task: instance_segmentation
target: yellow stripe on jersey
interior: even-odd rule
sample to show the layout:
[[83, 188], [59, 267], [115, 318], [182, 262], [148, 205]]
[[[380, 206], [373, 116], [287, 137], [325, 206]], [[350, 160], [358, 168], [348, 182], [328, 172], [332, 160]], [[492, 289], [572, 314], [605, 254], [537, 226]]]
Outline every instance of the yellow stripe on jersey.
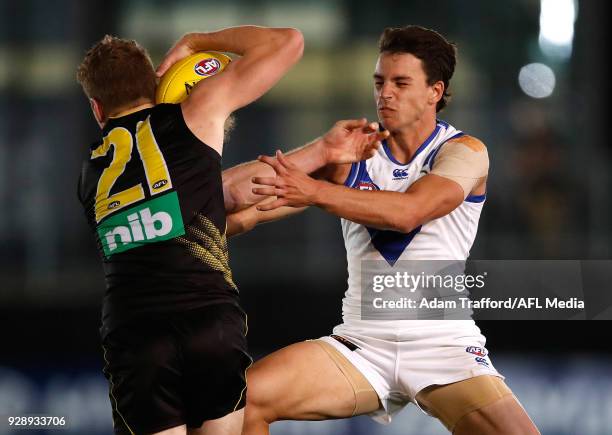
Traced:
[[144, 121], [138, 122], [136, 135], [137, 139], [137, 146], [144, 168], [150, 193], [154, 195], [158, 194], [172, 188], [172, 184], [167, 165], [153, 134], [150, 122], [150, 116]]

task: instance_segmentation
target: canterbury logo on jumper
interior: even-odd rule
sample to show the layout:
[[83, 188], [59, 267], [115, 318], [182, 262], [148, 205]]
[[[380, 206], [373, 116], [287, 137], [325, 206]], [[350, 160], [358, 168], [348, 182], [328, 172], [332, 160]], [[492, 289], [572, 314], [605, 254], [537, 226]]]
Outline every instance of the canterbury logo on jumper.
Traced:
[[398, 180], [407, 178], [408, 176], [409, 175], [407, 170], [405, 169], [394, 169], [393, 172], [393, 180]]
[[145, 244], [171, 239], [185, 234], [178, 197], [176, 191], [145, 202], [113, 216], [103, 221], [96, 229], [106, 257], [111, 255], [141, 246]]

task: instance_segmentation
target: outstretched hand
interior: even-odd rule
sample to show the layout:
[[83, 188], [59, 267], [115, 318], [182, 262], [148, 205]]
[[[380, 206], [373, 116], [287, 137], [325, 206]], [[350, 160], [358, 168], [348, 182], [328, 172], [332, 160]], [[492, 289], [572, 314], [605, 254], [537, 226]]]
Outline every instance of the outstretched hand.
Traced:
[[294, 207], [301, 207], [313, 205], [314, 197], [317, 192], [320, 188], [321, 182], [312, 178], [288, 160], [282, 152], [278, 150], [275, 157], [264, 156], [260, 156], [258, 160], [271, 166], [276, 173], [276, 177], [255, 177], [252, 179], [253, 183], [268, 187], [256, 187], [252, 190], [254, 194], [269, 196], [275, 196], [278, 198], [271, 202], [257, 206], [257, 210], [264, 211], [273, 210], [283, 206]]
[[366, 118], [355, 120], [346, 120], [338, 121], [322, 138], [326, 155], [326, 162], [329, 164], [341, 164], [357, 162], [368, 159], [374, 156], [382, 141], [389, 137], [389, 132], [385, 130], [379, 132], [379, 126], [377, 122], [368, 123]]

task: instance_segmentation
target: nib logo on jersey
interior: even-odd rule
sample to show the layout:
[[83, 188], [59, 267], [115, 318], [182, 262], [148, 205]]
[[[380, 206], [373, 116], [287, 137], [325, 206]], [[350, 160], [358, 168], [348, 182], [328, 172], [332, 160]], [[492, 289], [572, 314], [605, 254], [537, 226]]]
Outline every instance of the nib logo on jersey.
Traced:
[[111, 215], [98, 226], [97, 231], [100, 240], [106, 257], [144, 245], [170, 239], [185, 234], [185, 230], [183, 222], [177, 192], [172, 192], [145, 202], [115, 215]]
[[407, 170], [405, 169], [394, 169], [392, 175], [393, 173], [393, 180], [400, 180], [408, 178], [409, 175]]

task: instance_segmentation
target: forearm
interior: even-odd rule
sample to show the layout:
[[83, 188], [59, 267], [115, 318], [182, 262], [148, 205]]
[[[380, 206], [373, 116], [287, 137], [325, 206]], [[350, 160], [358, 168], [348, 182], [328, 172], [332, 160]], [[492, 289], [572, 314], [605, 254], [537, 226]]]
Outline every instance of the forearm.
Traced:
[[[252, 177], [273, 177], [275, 174], [274, 170], [267, 164], [255, 160], [250, 162], [238, 165], [223, 171], [223, 185], [225, 201], [225, 207], [227, 212], [232, 212], [243, 209], [261, 201], [261, 196], [252, 193], [253, 184]], [[286, 154], [290, 161], [298, 166], [307, 173], [315, 172], [326, 165], [326, 158], [324, 146], [321, 137], [309, 143]]]
[[256, 206], [252, 206], [234, 213], [227, 214], [226, 221], [226, 233], [227, 237], [231, 237], [237, 235], [248, 232], [256, 226], [257, 222], [257, 214]]
[[259, 46], [266, 46], [272, 49], [286, 42], [286, 40], [295, 36], [299, 31], [289, 28], [271, 28], [247, 25], [222, 29], [217, 31], [201, 33], [190, 33], [184, 36], [189, 42], [190, 47], [195, 51], [212, 50], [230, 52], [243, 56], [250, 50]]
[[392, 230], [407, 233], [419, 225], [419, 219], [416, 208], [411, 206], [404, 193], [387, 191], [363, 191], [329, 183], [319, 180], [320, 185], [311, 200], [312, 204], [330, 213], [342, 218], [371, 227], [384, 230]]
[[271, 198], [249, 207], [234, 213], [228, 214], [226, 219], [227, 223], [227, 227], [226, 231], [227, 237], [230, 237], [251, 231], [257, 225], [282, 219], [301, 212], [307, 207], [296, 208], [292, 207], [282, 207], [269, 211], [260, 211], [256, 209], [257, 205], [272, 201], [275, 198]]

